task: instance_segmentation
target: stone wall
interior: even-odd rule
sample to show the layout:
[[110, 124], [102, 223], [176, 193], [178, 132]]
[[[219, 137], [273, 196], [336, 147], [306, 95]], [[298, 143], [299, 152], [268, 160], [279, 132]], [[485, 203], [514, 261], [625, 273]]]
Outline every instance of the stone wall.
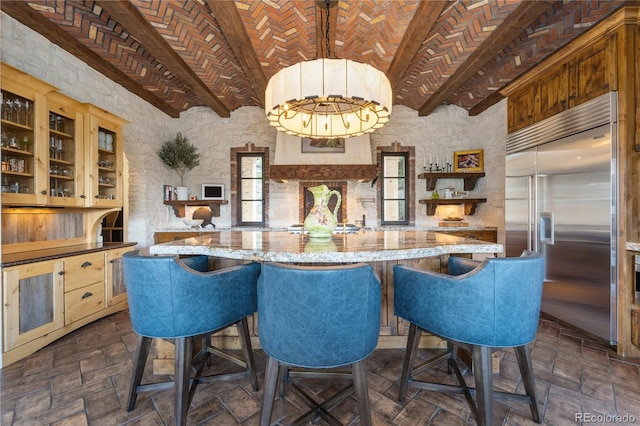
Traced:
[[[129, 188], [127, 200], [129, 223], [128, 240], [147, 246], [153, 243], [153, 233], [159, 228], [186, 227], [162, 201], [162, 184], [178, 185], [178, 176], [164, 166], [157, 155], [160, 145], [180, 131], [197, 147], [201, 155], [200, 165], [185, 176], [185, 183], [195, 195], [200, 195], [202, 183], [222, 183], [230, 189], [230, 150], [251, 143], [258, 147], [269, 147], [272, 161], [275, 154], [276, 132], [267, 122], [262, 108], [245, 107], [232, 111], [230, 118], [221, 118], [207, 107], [196, 107], [182, 113], [180, 118], [173, 119], [138, 97], [132, 94], [38, 34], [2, 13], [0, 17], [2, 26], [1, 57], [3, 61], [57, 87], [65, 94], [82, 102], [88, 102], [112, 112], [130, 122], [124, 129], [124, 151], [128, 162]], [[389, 146], [396, 142], [404, 146], [415, 146], [416, 175], [423, 172], [422, 167], [430, 156], [451, 159], [454, 150], [484, 149], [486, 178], [480, 180], [473, 195], [487, 198], [488, 202], [479, 206], [474, 216], [466, 218], [471, 225], [499, 226], [499, 241], [503, 241], [504, 203], [504, 140], [506, 133], [506, 102], [502, 101], [477, 117], [469, 117], [465, 110], [455, 106], [442, 106], [426, 117], [419, 117], [417, 111], [400, 105], [395, 105], [389, 123], [370, 136], [373, 155], [377, 146]], [[299, 182], [291, 181], [285, 183], [270, 182], [270, 227], [278, 228], [299, 222]], [[376, 188], [369, 182], [348, 181], [347, 218], [352, 223], [364, 215], [368, 226], [375, 226], [379, 221], [376, 208], [377, 198]], [[426, 207], [418, 203], [418, 199], [431, 197], [424, 180], [416, 179], [415, 226], [438, 226], [437, 216], [426, 216]], [[230, 204], [221, 206], [221, 216], [212, 220], [219, 227], [232, 226]], [[438, 187], [451, 186], [462, 189], [462, 180], [438, 181]]]

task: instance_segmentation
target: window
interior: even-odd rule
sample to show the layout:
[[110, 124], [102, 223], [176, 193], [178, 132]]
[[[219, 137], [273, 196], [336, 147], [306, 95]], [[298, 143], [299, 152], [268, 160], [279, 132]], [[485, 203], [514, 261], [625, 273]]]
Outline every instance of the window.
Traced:
[[260, 226], [265, 226], [264, 211], [265, 206], [264, 191], [264, 176], [263, 172], [264, 162], [264, 155], [261, 153], [255, 153], [247, 154], [243, 153], [238, 155], [238, 181], [239, 194], [238, 225], [243, 226], [251, 225]]
[[383, 225], [390, 225], [392, 224], [405, 225], [409, 224], [407, 188], [407, 171], [408, 157], [407, 153], [388, 153], [382, 152], [382, 169], [383, 173], [382, 186], [382, 216], [381, 221]]

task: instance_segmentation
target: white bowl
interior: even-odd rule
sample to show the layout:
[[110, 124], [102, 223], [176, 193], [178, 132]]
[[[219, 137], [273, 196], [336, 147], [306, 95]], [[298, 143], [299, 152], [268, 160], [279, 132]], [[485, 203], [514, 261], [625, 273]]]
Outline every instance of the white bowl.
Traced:
[[205, 221], [202, 219], [183, 219], [183, 223], [188, 226], [191, 227], [199, 227]]

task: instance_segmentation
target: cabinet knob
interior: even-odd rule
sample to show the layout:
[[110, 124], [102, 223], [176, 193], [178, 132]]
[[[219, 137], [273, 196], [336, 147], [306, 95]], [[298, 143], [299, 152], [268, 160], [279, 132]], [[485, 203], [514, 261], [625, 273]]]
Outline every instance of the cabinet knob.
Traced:
[[61, 276], [64, 275], [64, 271], [59, 271], [58, 274], [59, 275]]
[[567, 98], [570, 100], [576, 99], [575, 98], [575, 96], [573, 95], [571, 95]]
[[45, 190], [41, 191], [42, 196], [43, 195], [46, 195], [48, 193], [46, 192], [48, 191]]
[[84, 268], [88, 267], [92, 265], [92, 263], [88, 261], [86, 261], [80, 266], [83, 268]]
[[83, 195], [78, 196], [83, 199], [87, 197], [83, 194]]
[[87, 292], [80, 298], [85, 299], [92, 296], [93, 294], [91, 292]]

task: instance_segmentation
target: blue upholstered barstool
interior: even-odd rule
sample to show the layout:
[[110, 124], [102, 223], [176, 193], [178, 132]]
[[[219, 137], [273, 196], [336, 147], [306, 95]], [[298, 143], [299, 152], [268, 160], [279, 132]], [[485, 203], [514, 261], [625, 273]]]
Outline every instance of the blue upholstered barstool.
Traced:
[[[492, 425], [494, 396], [515, 399], [523, 399], [529, 404], [533, 420], [539, 424], [539, 417], [529, 345], [535, 338], [539, 320], [544, 273], [544, 259], [540, 254], [526, 250], [521, 257], [487, 259], [481, 262], [450, 256], [448, 275], [398, 265], [394, 266], [394, 306], [396, 315], [410, 322], [410, 327], [398, 400], [403, 401], [409, 386], [429, 390], [463, 392], [479, 425]], [[494, 392], [492, 374], [492, 351], [496, 349], [513, 347], [518, 361], [526, 395]], [[414, 364], [422, 330], [424, 330], [448, 341], [448, 352], [443, 356], [437, 356], [414, 368]], [[428, 368], [447, 359], [456, 375], [460, 386], [453, 386], [416, 380], [414, 376]], [[476, 390], [468, 388], [455, 360], [456, 351], [458, 346], [471, 352]], [[472, 391], [477, 396], [474, 402]]]
[[[208, 272], [208, 256], [198, 256], [182, 259], [170, 256], [143, 256], [137, 250], [123, 255], [123, 268], [131, 321], [134, 331], [139, 335], [134, 370], [128, 400], [127, 411], [133, 410], [139, 392], [166, 389], [173, 386], [175, 390], [175, 424], [185, 425], [189, 405], [198, 383], [230, 379], [248, 375], [255, 391], [258, 387], [254, 360], [249, 336], [247, 317], [257, 311], [257, 280], [260, 274], [260, 264], [254, 263]], [[141, 385], [144, 370], [152, 338], [173, 340], [175, 344], [175, 362], [174, 383], [168, 382]], [[242, 345], [243, 359], [231, 353], [209, 346], [211, 334], [235, 324]], [[246, 371], [205, 376], [201, 375], [211, 353], [218, 354], [244, 367]], [[203, 343], [200, 351], [192, 358], [192, 339], [200, 339]], [[194, 378], [190, 378], [193, 365], [196, 370]]]
[[[266, 368], [262, 411], [260, 425], [270, 425], [276, 389], [279, 381], [282, 386], [279, 396], [284, 397], [285, 383], [313, 409], [295, 420], [293, 424], [305, 424], [319, 416], [331, 424], [341, 424], [328, 411], [355, 391], [361, 425], [371, 425], [371, 419], [364, 361], [376, 347], [380, 330], [381, 284], [372, 266], [364, 264], [313, 267], [295, 266], [273, 263], [265, 263], [258, 284], [258, 305], [259, 335], [261, 346], [269, 357]], [[318, 403], [301, 389], [292, 378], [297, 376], [312, 377], [315, 373], [320, 377], [341, 377], [339, 372], [327, 369], [351, 365], [351, 370], [344, 377], [353, 379], [353, 383], [324, 402]]]

